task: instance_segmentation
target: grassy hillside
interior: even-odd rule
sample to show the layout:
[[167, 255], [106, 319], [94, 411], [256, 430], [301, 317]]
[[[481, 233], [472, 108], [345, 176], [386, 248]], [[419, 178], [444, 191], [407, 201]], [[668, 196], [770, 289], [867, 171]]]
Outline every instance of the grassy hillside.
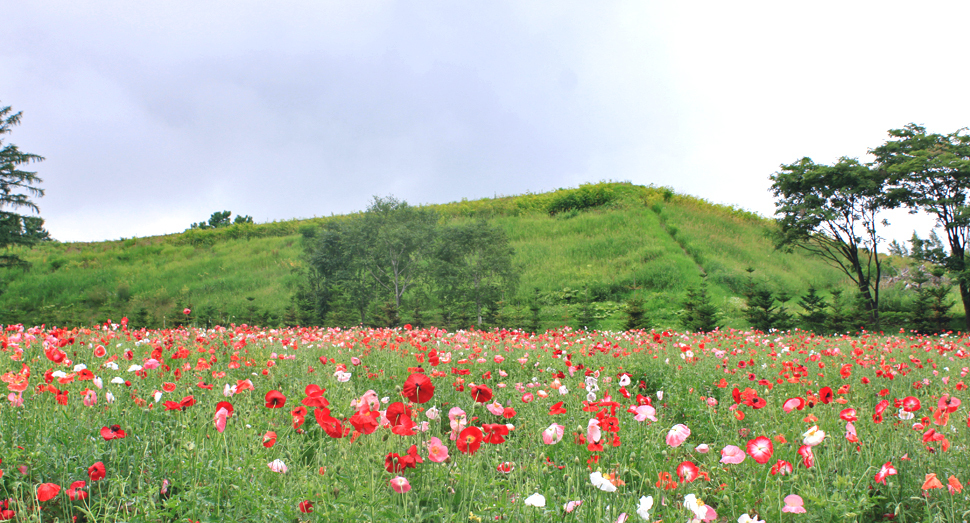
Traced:
[[[823, 290], [846, 284], [842, 276], [821, 261], [802, 255], [775, 251], [766, 236], [772, 221], [743, 211], [676, 194], [667, 189], [619, 183], [603, 183], [552, 192], [433, 205], [446, 223], [485, 218], [505, 228], [515, 249], [515, 263], [522, 275], [516, 296], [509, 296], [505, 313], [510, 322], [519, 322], [537, 294], [543, 305], [543, 327], [569, 323], [581, 301], [595, 301], [602, 327], [617, 328], [621, 320], [620, 303], [633, 295], [645, 298], [654, 324], [661, 327], [675, 327], [677, 311], [686, 287], [698, 285], [706, 274], [711, 293], [730, 325], [743, 326], [741, 294], [750, 277], [790, 296], [803, 294], [811, 283]], [[0, 323], [85, 324], [128, 316], [134, 324], [153, 326], [185, 321], [180, 310], [190, 307], [197, 322], [280, 324], [286, 321], [294, 287], [301, 277], [300, 227], [320, 224], [335, 217], [264, 224], [239, 224], [215, 230], [191, 230], [173, 235], [93, 243], [49, 243], [30, 250], [12, 249], [31, 263], [30, 271], [0, 271]]]

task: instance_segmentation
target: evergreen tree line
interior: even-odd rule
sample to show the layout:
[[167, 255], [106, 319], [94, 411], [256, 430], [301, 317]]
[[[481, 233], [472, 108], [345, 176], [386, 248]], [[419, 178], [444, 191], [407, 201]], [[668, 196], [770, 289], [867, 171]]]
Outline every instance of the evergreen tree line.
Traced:
[[306, 226], [300, 229], [304, 253], [305, 276], [294, 297], [294, 303], [284, 320], [304, 325], [397, 327], [406, 322], [416, 327], [432, 325], [455, 328], [500, 326], [505, 318], [501, 317], [502, 305], [515, 291], [518, 275], [512, 264], [513, 251], [504, 230], [483, 220], [444, 226], [434, 210], [411, 206], [392, 197], [376, 197], [366, 211], [321, 226]]

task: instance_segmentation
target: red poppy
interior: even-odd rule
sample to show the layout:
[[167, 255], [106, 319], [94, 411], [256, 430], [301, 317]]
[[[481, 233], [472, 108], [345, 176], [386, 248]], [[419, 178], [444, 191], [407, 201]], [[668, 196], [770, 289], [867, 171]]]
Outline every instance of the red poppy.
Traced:
[[167, 382], [163, 384], [163, 391], [168, 392], [173, 392], [176, 388], [176, 383]]
[[120, 425], [113, 425], [109, 427], [104, 427], [99, 431], [104, 440], [121, 439], [126, 437], [125, 431], [121, 429]]
[[882, 414], [888, 407], [890, 403], [886, 400], [882, 400], [876, 405], [875, 410], [873, 416], [873, 421], [876, 423], [881, 423], [883, 420]]
[[406, 417], [410, 421], [411, 414], [408, 408], [401, 402], [394, 402], [389, 405], [385, 412], [385, 416], [392, 427], [393, 427], [403, 424]]
[[857, 413], [854, 408], [845, 408], [840, 413], [840, 418], [844, 421], [849, 422], [853, 422], [858, 420]]
[[299, 503], [298, 508], [302, 513], [309, 513], [313, 512], [313, 504], [310, 500], [305, 500]]
[[337, 439], [344, 437], [349, 430], [345, 431], [341, 421], [331, 416], [328, 408], [320, 407], [314, 410], [314, 416], [318, 423], [330, 437]]
[[106, 475], [106, 470], [103, 462], [98, 461], [88, 468], [89, 478], [92, 482], [102, 480]]
[[180, 403], [172, 401], [165, 401], [164, 403], [165, 411], [182, 411], [182, 406]]
[[428, 402], [433, 396], [435, 387], [427, 375], [419, 373], [412, 373], [405, 382], [403, 387], [402, 394], [411, 402], [420, 404]]
[[695, 480], [699, 475], [699, 469], [696, 464], [689, 461], [685, 461], [676, 467], [676, 472], [681, 481], [685, 483], [689, 483]]
[[771, 471], [770, 471], [772, 475], [787, 475], [793, 473], [793, 465], [789, 462], [782, 460], [778, 460], [776, 464], [772, 466]]
[[236, 392], [237, 394], [247, 390], [255, 390], [255, 387], [250, 379], [246, 379], [244, 380], [238, 380], [236, 386]]
[[190, 407], [196, 404], [196, 401], [193, 395], [188, 395], [190, 396], [183, 397], [181, 401], [180, 400], [180, 405], [184, 408]]
[[457, 439], [457, 447], [460, 452], [472, 455], [478, 450], [483, 440], [483, 432], [477, 427], [471, 426], [473, 427], [468, 427], [461, 431]]
[[902, 407], [904, 411], [909, 412], [914, 412], [918, 411], [921, 407], [920, 400], [912, 396], [908, 396], [902, 400]]
[[827, 404], [831, 402], [833, 398], [833, 390], [827, 386], [822, 388], [819, 392], [819, 399], [823, 404]]
[[274, 446], [277, 440], [277, 434], [273, 431], [267, 431], [263, 437], [263, 447], [270, 448]]
[[773, 445], [770, 439], [764, 436], [760, 436], [749, 441], [746, 446], [746, 453], [759, 464], [764, 464], [769, 461], [773, 453]]
[[549, 411], [549, 415], [565, 414], [567, 411], [563, 406], [563, 400], [551, 406]]
[[217, 404], [215, 409], [217, 413], [220, 409], [225, 409], [227, 412], [227, 419], [232, 417], [234, 409], [231, 403], [227, 401], [222, 401], [217, 403]]
[[88, 498], [88, 492], [81, 489], [86, 485], [86, 481], [74, 481], [69, 487], [67, 491], [70, 500], [82, 500]]
[[305, 389], [306, 397], [300, 402], [304, 405], [311, 407], [328, 407], [329, 403], [323, 396], [326, 390], [314, 384], [309, 384]]
[[355, 413], [348, 421], [358, 432], [365, 434], [371, 434], [377, 429], [379, 425], [378, 421], [379, 413], [371, 411], [368, 405], [365, 404], [362, 410]]
[[488, 386], [484, 385], [475, 385], [471, 387], [471, 395], [474, 400], [478, 403], [485, 403], [491, 400], [493, 396], [493, 392]]
[[507, 426], [504, 424], [483, 424], [482, 427], [485, 433], [484, 441], [493, 444], [499, 444], [504, 442], [505, 440], [504, 436], [508, 435], [509, 431]]
[[61, 489], [59, 485], [52, 483], [43, 483], [37, 487], [37, 497], [40, 502], [48, 501], [58, 495]]
[[283, 408], [286, 403], [286, 397], [282, 393], [277, 390], [270, 390], [265, 396], [265, 408]]
[[802, 445], [797, 452], [803, 459], [803, 464], [806, 468], [810, 468], [814, 466], [814, 455], [811, 447], [807, 445]]
[[678, 485], [678, 483], [672, 479], [672, 477], [669, 472], [658, 472], [658, 480], [655, 487], [661, 488], [661, 487], [665, 490], [675, 489]]
[[514, 463], [510, 462], [503, 462], [496, 467], [497, 471], [503, 473], [507, 474], [511, 473], [514, 469]]

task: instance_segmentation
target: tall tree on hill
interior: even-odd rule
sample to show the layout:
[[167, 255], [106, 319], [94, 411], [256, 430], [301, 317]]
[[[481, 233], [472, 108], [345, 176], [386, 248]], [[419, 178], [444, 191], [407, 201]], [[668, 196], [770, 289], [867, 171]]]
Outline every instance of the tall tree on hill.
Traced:
[[897, 203], [885, 193], [886, 177], [882, 171], [874, 170], [854, 159], [844, 157], [832, 166], [817, 164], [807, 157], [794, 163], [781, 166], [781, 170], [772, 175], [772, 192], [775, 197], [779, 228], [775, 246], [789, 250], [799, 248], [822, 257], [849, 277], [855, 284], [864, 302], [869, 324], [876, 326], [879, 320], [879, 285], [881, 278], [881, 262], [878, 250], [880, 224], [876, 217], [881, 210], [897, 207]]
[[928, 134], [924, 127], [911, 123], [903, 128], [889, 131], [890, 139], [882, 145], [870, 151], [875, 157], [879, 168], [888, 175], [894, 193], [908, 207], [914, 211], [920, 209], [936, 217], [938, 225], [943, 228], [950, 252], [943, 257], [943, 265], [956, 277], [965, 311], [965, 326], [970, 329], [970, 266], [967, 259], [967, 242], [970, 235], [970, 212], [968, 208], [968, 196], [970, 192], [970, 138], [965, 127], [949, 134]]
[[462, 303], [470, 303], [475, 309], [476, 325], [482, 328], [484, 312], [495, 310], [505, 294], [514, 292], [517, 276], [512, 264], [513, 250], [505, 233], [500, 227], [490, 225], [482, 219], [469, 224], [446, 227], [441, 230], [434, 258], [434, 277], [443, 308]]
[[[19, 167], [45, 159], [39, 155], [21, 152], [15, 144], [3, 144], [3, 135], [12, 133], [12, 127], [20, 123], [21, 112], [13, 113], [11, 107], [0, 107], [0, 249], [15, 245], [31, 245], [37, 242], [51, 240], [48, 232], [43, 229], [43, 220], [35, 216], [25, 216], [5, 209], [26, 209], [35, 213], [40, 211], [31, 198], [44, 196], [44, 191], [36, 185], [43, 181], [33, 172], [23, 170]], [[16, 255], [5, 253], [0, 256], [0, 267], [27, 267], [26, 263]]]

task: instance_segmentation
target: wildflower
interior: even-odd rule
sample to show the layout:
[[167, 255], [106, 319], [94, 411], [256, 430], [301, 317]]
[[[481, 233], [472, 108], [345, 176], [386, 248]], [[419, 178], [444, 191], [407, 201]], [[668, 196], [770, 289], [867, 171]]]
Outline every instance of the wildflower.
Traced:
[[264, 447], [269, 448], [273, 447], [277, 440], [277, 434], [273, 431], [268, 431], [264, 434], [262, 443]]
[[700, 473], [697, 465], [689, 461], [685, 461], [676, 467], [676, 472], [681, 481], [685, 483], [689, 483], [697, 479]]
[[436, 437], [432, 437], [427, 444], [429, 453], [428, 460], [438, 463], [443, 462], [449, 458], [448, 448], [442, 443], [440, 439]]
[[427, 375], [419, 373], [412, 373], [405, 382], [402, 393], [407, 399], [413, 403], [423, 404], [431, 400], [434, 394], [435, 387]]
[[844, 421], [849, 422], [853, 422], [858, 420], [857, 414], [855, 408], [845, 408], [840, 413], [840, 418]]
[[656, 414], [656, 409], [649, 405], [639, 405], [634, 408], [635, 418], [637, 422], [642, 422], [648, 419], [655, 422], [657, 421]]
[[470, 393], [475, 402], [480, 403], [485, 403], [492, 399], [493, 395], [492, 390], [488, 386], [484, 385], [472, 385]]
[[807, 513], [803, 506], [804, 502], [800, 496], [795, 494], [791, 494], [784, 498], [785, 505], [782, 509], [782, 512], [797, 513]]
[[803, 434], [803, 444], [812, 447], [819, 445], [823, 441], [825, 436], [825, 432], [821, 430], [816, 426], [812, 426], [810, 429]]
[[100, 461], [95, 463], [91, 466], [88, 469], [89, 478], [92, 482], [102, 480], [106, 475], [106, 471], [104, 463]]
[[213, 421], [216, 428], [219, 433], [225, 432], [226, 423], [229, 413], [227, 409], [223, 407], [218, 409], [215, 414]]
[[113, 425], [109, 427], [103, 427], [100, 431], [101, 436], [104, 440], [121, 439], [126, 437], [125, 431], [121, 429], [120, 425]]
[[727, 445], [722, 451], [722, 457], [720, 461], [721, 463], [730, 464], [739, 464], [744, 461], [746, 455], [744, 451], [738, 447], [733, 445]]
[[951, 475], [948, 479], [947, 487], [951, 495], [962, 492], [963, 486], [959, 480], [955, 476]]
[[765, 521], [757, 519], [758, 516], [752, 517], [747, 514], [743, 514], [737, 519], [738, 523], [765, 523]]
[[280, 473], [288, 473], [288, 468], [282, 460], [276, 459], [268, 464], [268, 466], [273, 472]]
[[649, 512], [653, 505], [654, 500], [652, 496], [643, 496], [639, 499], [639, 503], [636, 512], [642, 519], [648, 521], [650, 520], [650, 516]]
[[282, 393], [277, 390], [270, 390], [265, 396], [265, 408], [281, 408], [285, 406], [286, 402], [286, 397]]
[[300, 512], [305, 513], [309, 513], [313, 512], [313, 503], [308, 500], [304, 500], [298, 504], [298, 508]]
[[773, 465], [770, 471], [772, 475], [787, 475], [793, 473], [793, 465], [789, 462], [782, 460], [778, 460], [775, 465]]
[[81, 490], [86, 484], [86, 482], [82, 480], [73, 482], [69, 487], [67, 491], [70, 500], [85, 500], [88, 496], [88, 492]]
[[684, 499], [684, 507], [693, 512], [697, 520], [710, 521], [717, 517], [713, 509], [707, 505], [701, 500], [697, 499], [694, 494], [688, 494]]
[[553, 423], [543, 431], [542, 436], [543, 443], [547, 445], [552, 445], [557, 443], [563, 439], [565, 426]]
[[699, 453], [704, 454], [708, 453], [710, 451], [710, 447], [708, 444], [704, 443], [705, 444], [700, 444], [696, 446], [694, 450]]
[[477, 427], [466, 427], [458, 436], [457, 443], [458, 450], [464, 453], [472, 455], [479, 449], [483, 439], [483, 432]]
[[806, 445], [802, 445], [797, 452], [803, 459], [803, 464], [806, 468], [810, 468], [814, 466], [814, 455], [811, 446]]
[[908, 396], [902, 400], [902, 407], [904, 411], [909, 412], [914, 412], [918, 411], [921, 407], [920, 400], [912, 396]]
[[404, 477], [400, 476], [396, 476], [389, 481], [390, 486], [396, 493], [403, 494], [408, 492], [411, 490], [411, 486], [408, 480]]
[[608, 492], [615, 492], [617, 489], [615, 485], [610, 481], [605, 478], [602, 473], [597, 471], [590, 474], [590, 480], [593, 485], [601, 490]]
[[528, 506], [539, 507], [545, 507], [546, 501], [544, 496], [535, 492], [524, 500], [524, 504]]
[[570, 501], [564, 504], [564, 509], [566, 513], [570, 513], [580, 506], [583, 502], [580, 500], [576, 500], [574, 501]]
[[773, 453], [773, 444], [769, 438], [761, 436], [749, 441], [746, 448], [748, 454], [759, 464], [764, 464], [769, 461]]
[[568, 411], [563, 407], [563, 403], [564, 402], [560, 401], [551, 406], [549, 411], [549, 415], [565, 414]]
[[43, 502], [47, 501], [53, 498], [58, 495], [61, 489], [59, 485], [52, 483], [43, 483], [37, 487], [37, 495], [38, 501]]
[[690, 436], [691, 432], [687, 426], [682, 424], [677, 424], [669, 430], [666, 436], [666, 443], [672, 447], [677, 447], [684, 443], [685, 440]]
[[885, 463], [880, 469], [877, 473], [874, 478], [877, 483], [881, 483], [885, 484], [885, 478], [888, 476], [897, 474], [897, 470], [895, 469], [890, 461]]
[[921, 488], [925, 491], [927, 490], [934, 489], [942, 488], [943, 486], [937, 477], [935, 473], [929, 473], [925, 475], [925, 479], [923, 484]]
[[514, 463], [510, 462], [503, 462], [496, 467], [497, 471], [505, 474], [509, 474], [513, 471], [515, 467]]

